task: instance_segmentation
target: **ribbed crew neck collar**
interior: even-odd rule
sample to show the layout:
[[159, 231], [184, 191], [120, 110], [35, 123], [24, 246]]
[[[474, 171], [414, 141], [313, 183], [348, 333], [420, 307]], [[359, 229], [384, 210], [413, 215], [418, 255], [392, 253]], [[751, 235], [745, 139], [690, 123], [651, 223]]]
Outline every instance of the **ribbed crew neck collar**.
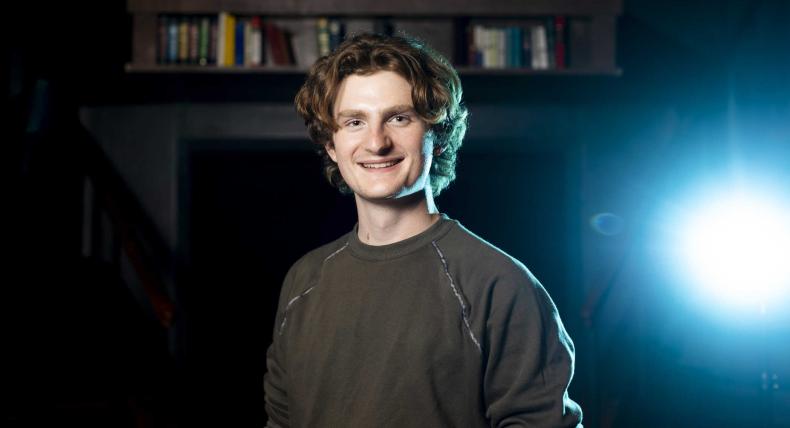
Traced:
[[358, 233], [358, 223], [349, 234], [348, 244], [349, 248], [354, 255], [362, 259], [379, 261], [397, 258], [418, 250], [443, 236], [457, 223], [442, 213], [440, 219], [423, 232], [414, 236], [398, 242], [390, 244], [378, 246], [366, 244], [359, 240]]

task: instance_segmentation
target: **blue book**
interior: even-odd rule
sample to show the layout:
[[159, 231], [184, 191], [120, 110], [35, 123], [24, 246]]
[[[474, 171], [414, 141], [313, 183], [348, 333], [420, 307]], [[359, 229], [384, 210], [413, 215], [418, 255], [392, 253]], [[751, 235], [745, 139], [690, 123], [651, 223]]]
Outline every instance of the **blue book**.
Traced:
[[235, 65], [243, 66], [245, 63], [245, 19], [238, 19], [236, 23], [235, 34]]
[[522, 47], [523, 31], [521, 27], [514, 27], [512, 42], [512, 47], [514, 54], [514, 60], [513, 67], [517, 68], [521, 68], [524, 64], [523, 59], [523, 51]]
[[178, 19], [170, 17], [167, 24], [167, 44], [166, 63], [171, 64], [177, 63], [178, 57], [179, 26]]

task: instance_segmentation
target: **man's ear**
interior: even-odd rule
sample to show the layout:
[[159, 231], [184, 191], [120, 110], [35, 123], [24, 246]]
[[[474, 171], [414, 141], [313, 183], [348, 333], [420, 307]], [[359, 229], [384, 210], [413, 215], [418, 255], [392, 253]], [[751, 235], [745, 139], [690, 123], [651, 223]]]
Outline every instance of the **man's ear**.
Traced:
[[324, 147], [327, 153], [332, 160], [336, 163], [337, 163], [337, 159], [333, 142], [331, 141], [327, 141], [329, 142], [324, 143]]

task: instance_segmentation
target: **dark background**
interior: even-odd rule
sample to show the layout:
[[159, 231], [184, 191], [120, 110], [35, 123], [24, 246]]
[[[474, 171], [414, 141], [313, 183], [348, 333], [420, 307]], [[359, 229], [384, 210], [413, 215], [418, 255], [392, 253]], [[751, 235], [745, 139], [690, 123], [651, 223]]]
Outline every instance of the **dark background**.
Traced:
[[[319, 161], [304, 139], [253, 141], [192, 135], [179, 140], [174, 240], [162, 229], [159, 217], [157, 170], [131, 154], [146, 141], [114, 142], [84, 123], [84, 111], [110, 111], [123, 122], [130, 107], [288, 103], [303, 79], [301, 75], [169, 75], [123, 73], [130, 56], [130, 18], [122, 1], [69, 3], [25, 2], [8, 6], [3, 41], [4, 114], [2, 124], [6, 266], [3, 273], [4, 348], [10, 357], [3, 365], [3, 423], [7, 426], [77, 425], [82, 426], [260, 426], [264, 423], [262, 377], [279, 285], [287, 269], [301, 254], [346, 232], [355, 223], [352, 199], [338, 195], [321, 178]], [[626, 1], [618, 24], [618, 60], [622, 76], [461, 76], [471, 114], [469, 137], [460, 153], [457, 181], [437, 200], [441, 210], [525, 263], [551, 293], [577, 346], [577, 374], [569, 392], [584, 407], [586, 427], [790, 427], [788, 323], [754, 327], [723, 325], [703, 316], [671, 289], [692, 287], [661, 258], [657, 235], [670, 228], [662, 214], [697, 180], [725, 182], [753, 173], [785, 192], [788, 187], [790, 128], [790, 3], [782, 1]], [[163, 329], [139, 285], [125, 281], [122, 231], [107, 243], [95, 243], [106, 257], [84, 257], [84, 177], [87, 172], [110, 184], [113, 194], [131, 196], [121, 207], [146, 238], [143, 245], [165, 276], [175, 316], [171, 329]], [[103, 147], [115, 147], [114, 170], [97, 168]], [[595, 229], [590, 220], [600, 213], [614, 213], [615, 224]], [[142, 127], [167, 128], [153, 119]]]

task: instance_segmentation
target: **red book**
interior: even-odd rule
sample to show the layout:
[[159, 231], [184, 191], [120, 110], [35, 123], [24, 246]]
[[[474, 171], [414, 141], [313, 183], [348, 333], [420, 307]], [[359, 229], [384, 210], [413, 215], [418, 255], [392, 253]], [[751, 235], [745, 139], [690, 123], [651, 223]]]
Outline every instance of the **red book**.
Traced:
[[557, 69], [565, 69], [567, 65], [566, 60], [566, 32], [567, 24], [565, 16], [556, 16], [554, 22], [555, 37], [554, 44], [555, 65]]
[[266, 31], [266, 39], [271, 50], [275, 65], [289, 65], [291, 62], [289, 56], [289, 49], [287, 37], [284, 31], [275, 24], [271, 22], [267, 22], [265, 25]]

